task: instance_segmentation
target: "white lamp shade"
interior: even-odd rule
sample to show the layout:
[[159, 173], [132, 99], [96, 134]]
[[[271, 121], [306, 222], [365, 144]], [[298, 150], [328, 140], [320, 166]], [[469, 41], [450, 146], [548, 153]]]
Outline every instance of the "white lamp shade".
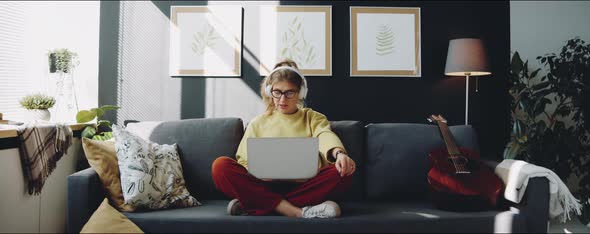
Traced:
[[491, 73], [488, 66], [485, 50], [483, 43], [480, 39], [472, 38], [462, 38], [460, 39], [456, 39], [450, 40], [449, 44], [445, 70], [445, 75], [454, 76], [462, 76], [466, 75], [475, 76], [490, 75]]

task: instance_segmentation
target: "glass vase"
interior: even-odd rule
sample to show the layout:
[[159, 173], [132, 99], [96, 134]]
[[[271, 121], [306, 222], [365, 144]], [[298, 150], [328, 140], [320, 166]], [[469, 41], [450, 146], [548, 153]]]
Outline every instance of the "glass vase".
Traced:
[[78, 111], [78, 106], [76, 94], [75, 89], [73, 70], [69, 70], [71, 71], [67, 73], [61, 72], [51, 73], [50, 78], [52, 81], [52, 96], [55, 98], [56, 102], [52, 110], [52, 122], [61, 122], [72, 123], [76, 122], [75, 117]]

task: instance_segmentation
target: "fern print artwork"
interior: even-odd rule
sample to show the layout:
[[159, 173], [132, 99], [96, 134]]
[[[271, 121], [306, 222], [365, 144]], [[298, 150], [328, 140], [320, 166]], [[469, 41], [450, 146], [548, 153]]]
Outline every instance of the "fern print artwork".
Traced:
[[198, 55], [202, 55], [204, 54], [207, 47], [211, 48], [215, 45], [216, 41], [220, 38], [214, 28], [208, 23], [206, 23], [202, 31], [198, 32], [197, 32], [193, 35], [192, 50]]
[[304, 33], [304, 28], [302, 25], [302, 20], [296, 16], [290, 21], [289, 26], [287, 31], [283, 33], [282, 40], [282, 46], [280, 50], [280, 57], [285, 58], [292, 59], [301, 66], [308, 66], [316, 63], [317, 57], [317, 51], [314, 45], [305, 38]]
[[380, 26], [379, 24], [379, 29], [376, 36], [376, 47], [375, 47], [377, 55], [382, 56], [388, 55], [394, 52], [394, 41], [395, 37], [390, 25], [382, 24]]

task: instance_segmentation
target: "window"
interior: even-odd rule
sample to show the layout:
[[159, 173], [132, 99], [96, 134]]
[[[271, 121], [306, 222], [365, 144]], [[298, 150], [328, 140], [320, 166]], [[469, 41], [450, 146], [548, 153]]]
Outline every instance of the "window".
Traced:
[[0, 4], [0, 38], [0, 112], [4, 114], [3, 118], [13, 120], [22, 119], [23, 113], [18, 101], [26, 91], [25, 64], [25, 22], [26, 18], [25, 11], [25, 2], [6, 2], [2, 1]]
[[[25, 113], [18, 101], [25, 95], [35, 93], [45, 93], [51, 95], [55, 85], [49, 78], [47, 53], [51, 50], [65, 48], [78, 54], [79, 65], [74, 69], [75, 91], [77, 95], [78, 109], [89, 109], [98, 106], [98, 54], [100, 1], [84, 2], [0, 1], [0, 110], [3, 114], [4, 119], [23, 121]], [[76, 116], [72, 116], [73, 121]]]

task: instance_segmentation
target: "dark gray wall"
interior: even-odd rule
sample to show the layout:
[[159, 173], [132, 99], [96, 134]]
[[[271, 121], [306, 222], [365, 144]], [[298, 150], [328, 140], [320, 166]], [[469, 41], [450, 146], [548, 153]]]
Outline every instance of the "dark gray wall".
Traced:
[[[448, 119], [450, 125], [464, 124], [465, 82], [464, 77], [447, 77], [443, 74], [449, 39], [463, 37], [478, 37], [483, 39], [487, 47], [492, 75], [479, 78], [479, 92], [475, 93], [475, 79], [472, 78], [470, 96], [470, 122], [478, 131], [481, 149], [485, 157], [500, 159], [505, 144], [509, 138], [509, 103], [507, 75], [510, 52], [510, 10], [508, 1], [478, 2], [395, 1], [282, 1], [282, 5], [332, 5], [333, 43], [333, 77], [307, 77], [310, 89], [307, 105], [327, 115], [330, 120], [359, 120], [365, 123], [392, 122], [424, 123], [427, 116], [434, 113], [440, 113]], [[350, 25], [349, 6], [380, 6], [421, 7], [421, 17], [422, 77], [360, 77], [350, 78], [349, 73], [349, 31]], [[119, 11], [117, 2], [101, 2], [101, 20], [99, 105], [116, 103], [116, 93], [117, 65], [112, 60], [117, 57], [117, 16]], [[168, 79], [182, 79], [181, 118], [204, 117], [204, 97], [205, 83], [203, 78], [176, 78], [162, 77]], [[261, 78], [257, 70], [258, 64], [250, 64], [242, 58], [242, 80], [256, 92]], [[176, 1], [168, 2], [152, 1], [168, 17], [171, 5], [202, 5], [207, 3], [202, 1]], [[247, 8], [259, 3], [247, 2], [228, 2], [244, 6], [244, 17], [256, 17], [250, 14]], [[259, 53], [250, 48], [243, 48], [243, 54], [250, 53], [255, 55]], [[106, 116], [111, 119], [117, 119], [114, 115]], [[166, 67], [169, 61], [162, 61]]]

